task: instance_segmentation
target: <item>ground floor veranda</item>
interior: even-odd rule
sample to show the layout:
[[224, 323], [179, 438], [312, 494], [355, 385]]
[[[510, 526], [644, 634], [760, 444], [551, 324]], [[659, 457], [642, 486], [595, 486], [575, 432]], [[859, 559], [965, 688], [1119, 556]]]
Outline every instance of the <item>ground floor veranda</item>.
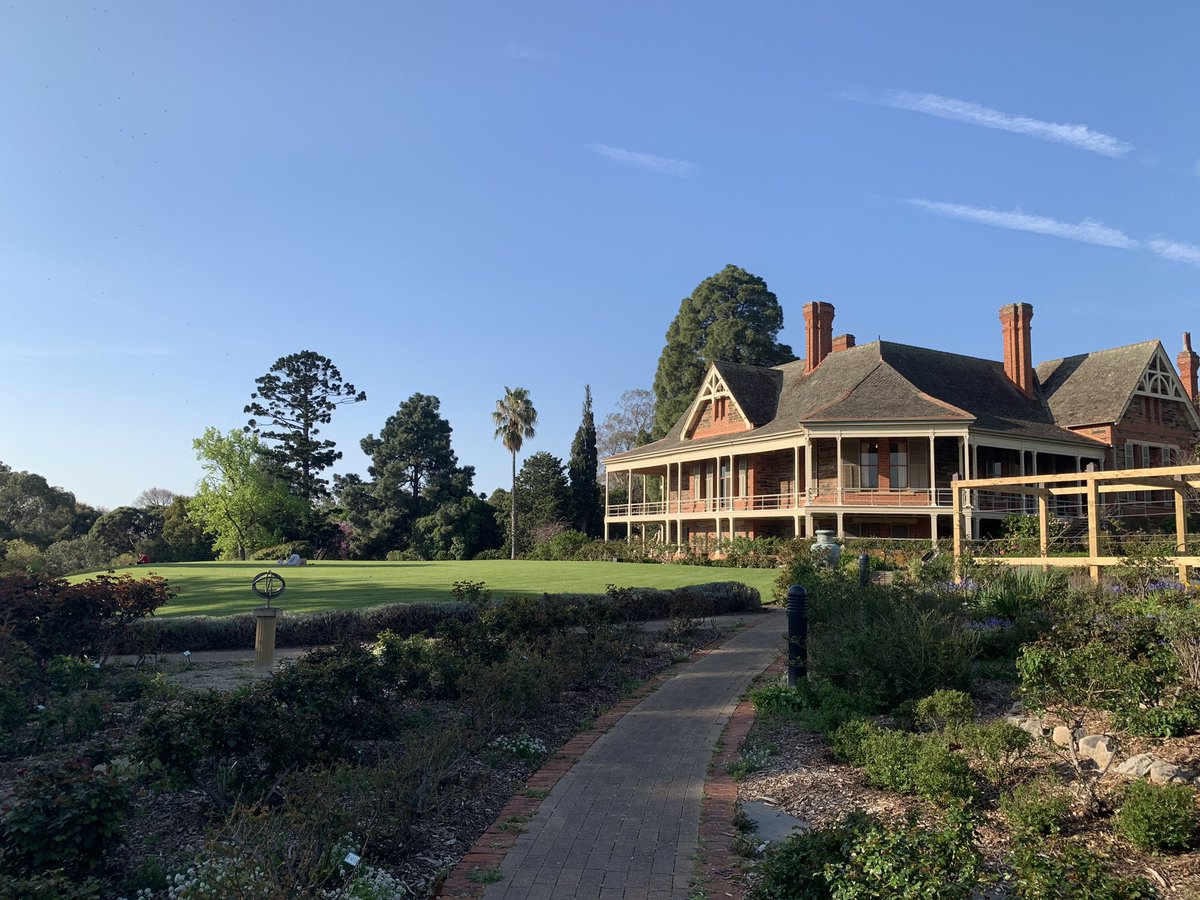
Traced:
[[[670, 458], [606, 465], [605, 537], [682, 546], [739, 537], [807, 537], [826, 529], [841, 537], [870, 537], [935, 541], [952, 535], [953, 483], [963, 477], [1080, 473], [1090, 464], [1101, 467], [1106, 447], [1032, 445], [969, 434], [889, 433], [879, 429], [826, 436], [812, 435], [799, 442], [739, 449], [735, 443], [717, 448], [682, 450]], [[972, 536], [996, 535], [1005, 516], [1037, 512], [1028, 496], [991, 491], [976, 493], [970, 515]], [[1085, 515], [1079, 498], [1071, 497], [1058, 504], [1053, 512], [1064, 517]]]

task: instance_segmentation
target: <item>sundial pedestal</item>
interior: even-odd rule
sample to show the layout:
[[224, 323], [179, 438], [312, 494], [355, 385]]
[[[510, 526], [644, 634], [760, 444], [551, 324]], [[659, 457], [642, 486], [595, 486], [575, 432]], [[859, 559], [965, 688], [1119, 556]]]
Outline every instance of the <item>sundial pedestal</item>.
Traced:
[[254, 611], [256, 619], [255, 650], [255, 673], [269, 674], [274, 668], [277, 617], [279, 607], [258, 607]]
[[255, 577], [251, 586], [252, 592], [258, 597], [266, 601], [266, 606], [259, 607], [254, 610], [256, 621], [255, 648], [255, 672], [259, 674], [270, 674], [274, 669], [277, 619], [279, 608], [271, 605], [273, 599], [282, 594], [286, 587], [284, 579], [269, 569]]

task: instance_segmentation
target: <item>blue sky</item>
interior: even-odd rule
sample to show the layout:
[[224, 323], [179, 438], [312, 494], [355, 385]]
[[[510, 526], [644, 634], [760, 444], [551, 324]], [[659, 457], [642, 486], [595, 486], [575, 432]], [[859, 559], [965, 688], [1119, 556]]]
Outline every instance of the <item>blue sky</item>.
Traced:
[[835, 330], [994, 358], [1001, 356], [999, 306], [1032, 302], [1036, 360], [1158, 337], [1174, 358], [1184, 329], [1200, 332], [1200, 117], [1198, 110], [1200, 8], [1193, 4], [1039, 3], [979, 4], [614, 2], [382, 3], [117, 2], [103, 6], [34, 1], [0, 9], [0, 378], [0, 461], [43, 474], [93, 505], [118, 506], [152, 485], [190, 493], [200, 473], [190, 443], [207, 426], [239, 428], [254, 379], [285, 353], [311, 348], [332, 358], [369, 401], [339, 410], [328, 433], [345, 453], [340, 471], [366, 471], [358, 444], [415, 391], [440, 396], [460, 460], [477, 468], [477, 491], [507, 484], [509, 457], [492, 436], [489, 414], [506, 385], [528, 387], [542, 422], [528, 448], [567, 456], [587, 383], [601, 419], [624, 389], [650, 386], [668, 322], [697, 283], [731, 262], [764, 277], [785, 308], [784, 341], [803, 350], [802, 303], [820, 299], [836, 305]]

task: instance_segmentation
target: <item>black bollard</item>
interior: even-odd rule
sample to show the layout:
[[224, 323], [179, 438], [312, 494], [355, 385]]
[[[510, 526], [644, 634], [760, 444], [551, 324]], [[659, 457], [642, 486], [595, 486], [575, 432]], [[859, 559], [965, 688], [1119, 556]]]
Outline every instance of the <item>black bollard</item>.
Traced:
[[798, 680], [806, 678], [807, 652], [807, 603], [808, 599], [806, 589], [800, 585], [791, 585], [788, 590], [786, 603], [788, 634], [788, 687], [796, 687]]
[[864, 587], [868, 584], [870, 579], [869, 562], [869, 555], [864, 553], [859, 556], [858, 563], [858, 568], [859, 584]]

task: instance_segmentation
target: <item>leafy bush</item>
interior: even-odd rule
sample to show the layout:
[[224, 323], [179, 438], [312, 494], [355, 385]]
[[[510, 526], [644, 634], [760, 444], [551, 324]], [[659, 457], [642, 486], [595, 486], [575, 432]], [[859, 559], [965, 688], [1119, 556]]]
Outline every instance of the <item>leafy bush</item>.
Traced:
[[69, 876], [61, 871], [25, 877], [0, 872], [0, 897], [15, 898], [22, 900], [100, 900], [104, 895], [102, 882], [93, 878], [79, 879]]
[[875, 900], [880, 897], [965, 898], [973, 897], [984, 877], [980, 857], [973, 845], [973, 829], [963, 817], [955, 817], [942, 829], [924, 829], [911, 820], [890, 826], [862, 812], [853, 812], [832, 828], [793, 835], [768, 853], [758, 868], [759, 880], [749, 896], [754, 900]]
[[19, 785], [0, 824], [0, 843], [6, 858], [27, 872], [35, 873], [53, 869], [62, 869], [75, 874], [87, 873], [99, 867], [107, 850], [118, 837], [129, 802], [128, 790], [122, 779], [104, 766], [96, 766], [91, 758], [79, 758], [58, 768], [37, 770]]
[[845, 722], [878, 713], [880, 709], [870, 699], [834, 686], [805, 679], [794, 688], [788, 688], [782, 681], [769, 684], [752, 692], [751, 698], [760, 716], [794, 722], [817, 732], [828, 735]]
[[753, 900], [829, 900], [832, 895], [825, 873], [828, 867], [844, 860], [844, 846], [852, 836], [850, 824], [858, 820], [850, 819], [835, 827], [793, 834], [777, 847], [770, 849], [758, 867], [759, 880], [750, 895]]
[[33, 654], [28, 645], [0, 629], [0, 734], [15, 728], [25, 721], [33, 703], [32, 699], [40, 683], [40, 671]]
[[831, 885], [831, 900], [876, 900], [881, 897], [937, 898], [941, 900], [967, 900], [978, 895], [984, 873], [981, 856], [973, 845], [973, 830], [966, 819], [953, 817], [946, 827], [935, 829], [920, 827], [911, 816], [907, 822], [891, 825], [869, 819], [856, 829], [853, 838], [842, 859], [826, 867], [825, 876]]
[[1020, 839], [1040, 838], [1059, 833], [1070, 809], [1070, 799], [1061, 791], [1056, 783], [1049, 780], [1025, 782], [1015, 787], [1011, 792], [1002, 794], [999, 800], [999, 807], [1015, 835]]
[[944, 730], [971, 722], [975, 713], [974, 702], [968, 693], [954, 690], [939, 690], [917, 702], [915, 709], [917, 722], [937, 730]]
[[5, 609], [10, 633], [29, 647], [38, 659], [46, 661], [56, 656], [89, 656], [95, 659], [105, 659], [136, 622], [168, 602], [177, 593], [158, 575], [135, 580], [132, 576], [106, 574], [72, 585], [61, 579], [16, 575], [0, 578], [0, 607]]
[[1128, 879], [1109, 872], [1102, 858], [1085, 849], [1071, 844], [1063, 844], [1060, 849], [1042, 852], [1039, 844], [1022, 843], [1009, 859], [1013, 868], [1012, 886], [1019, 900], [1149, 900], [1158, 896], [1152, 885], [1140, 878]]
[[413, 562], [422, 561], [423, 557], [420, 553], [412, 549], [406, 549], [402, 550], [391, 550], [386, 553], [385, 558], [388, 561], [405, 562], [403, 561]]
[[475, 554], [474, 560], [501, 560], [509, 558], [510, 553], [500, 549], [484, 549]]
[[939, 801], [954, 800], [969, 801], [975, 796], [975, 786], [967, 763], [936, 738], [880, 728], [869, 732], [863, 738], [857, 751], [868, 783], [902, 793], [915, 794]]
[[1158, 785], [1136, 780], [1127, 786], [1116, 820], [1116, 829], [1136, 847], [1149, 851], [1176, 851], [1188, 849], [1195, 840], [1198, 826], [1194, 789], [1185, 785]]
[[823, 680], [855, 693], [867, 696], [886, 709], [946, 688], [961, 689], [969, 684], [970, 664], [977, 647], [977, 636], [965, 627], [966, 619], [959, 598], [940, 592], [920, 591], [904, 585], [858, 587], [857, 583], [840, 577], [824, 577], [809, 595], [809, 669]]
[[1008, 722], [996, 720], [985, 724], [970, 724], [957, 727], [952, 731], [952, 738], [987, 781], [995, 785], [1003, 784], [1011, 778], [1016, 767], [1029, 755], [1033, 737], [1027, 732]]
[[389, 678], [402, 685], [407, 692], [416, 696], [451, 699], [457, 697], [459, 692], [458, 683], [465, 670], [465, 661], [441, 641], [420, 636], [400, 637], [386, 630], [378, 636], [374, 651]]

